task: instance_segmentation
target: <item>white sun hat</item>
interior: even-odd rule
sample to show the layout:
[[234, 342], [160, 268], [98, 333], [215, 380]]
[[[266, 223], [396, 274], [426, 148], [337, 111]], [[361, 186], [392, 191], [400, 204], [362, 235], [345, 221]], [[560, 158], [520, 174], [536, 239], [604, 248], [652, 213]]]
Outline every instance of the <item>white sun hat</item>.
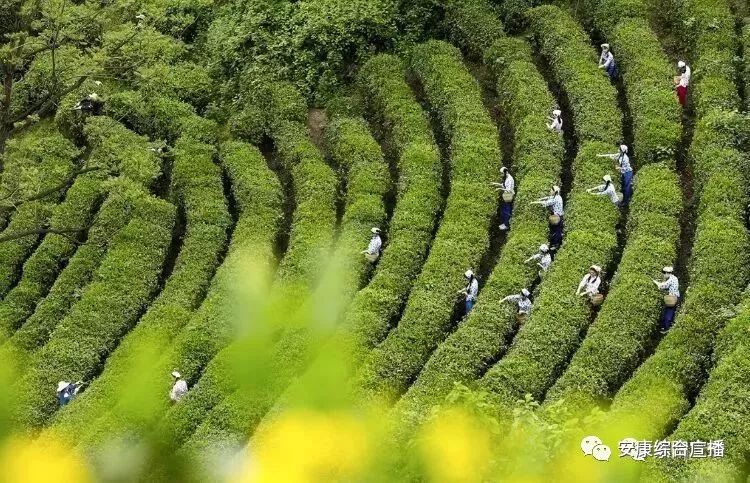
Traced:
[[372, 227], [374, 228], [371, 228], [371, 232], [374, 234], [378, 234], [380, 233], [380, 229], [376, 227]]
[[527, 297], [531, 294], [530, 293], [525, 287], [521, 292], [522, 295]]
[[680, 60], [677, 64], [678, 68], [686, 67], [684, 66], [686, 65], [684, 61]]
[[673, 273], [674, 270], [672, 266], [664, 266], [662, 270], [663, 273]]
[[547, 244], [541, 244], [539, 248], [540, 251], [545, 252], [549, 251], [549, 248]]
[[464, 275], [467, 278], [471, 278], [473, 275], [473, 271], [469, 269], [469, 270], [466, 271]]
[[603, 43], [605, 44], [601, 44], [601, 48], [604, 49], [608, 50], [610, 49], [610, 45], [607, 43]]
[[597, 272], [597, 273], [601, 273], [602, 270], [600, 266], [593, 264], [595, 265], [591, 265], [590, 269], [591, 269]]
[[602, 179], [606, 182], [611, 182], [612, 180], [610, 175], [608, 174], [606, 175], [604, 175]]
[[557, 185], [553, 185], [552, 189], [553, 191], [554, 192], [559, 194], [560, 192], [560, 187]]
[[69, 383], [65, 381], [61, 381], [58, 383], [57, 390], [58, 393], [65, 389], [67, 386], [68, 388]]
[[174, 371], [170, 374], [174, 377], [179, 379], [180, 377], [181, 379], [181, 375], [178, 371]]
[[628, 152], [628, 148], [627, 145], [622, 144], [621, 146], [620, 144], [620, 150], [623, 152]]
[[556, 109], [557, 110], [553, 110], [553, 115], [556, 116], [561, 116], [561, 111]]

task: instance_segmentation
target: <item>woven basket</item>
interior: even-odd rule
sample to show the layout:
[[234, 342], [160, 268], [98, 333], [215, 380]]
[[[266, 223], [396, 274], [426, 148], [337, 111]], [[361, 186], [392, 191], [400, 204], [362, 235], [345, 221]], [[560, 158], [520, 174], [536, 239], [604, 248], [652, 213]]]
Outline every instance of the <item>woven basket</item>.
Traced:
[[505, 202], [509, 203], [513, 201], [514, 197], [513, 193], [507, 192], [503, 192], [502, 196], [502, 200]]
[[560, 216], [553, 214], [549, 216], [549, 224], [552, 225], [558, 225], [560, 222]]
[[603, 302], [604, 300], [604, 296], [600, 293], [598, 293], [598, 294], [591, 296], [590, 300], [592, 305], [596, 307], [596, 306], [600, 306]]
[[377, 254], [365, 254], [365, 258], [371, 263], [372, 263], [376, 262], [379, 257], [379, 255]]
[[674, 295], [669, 295], [669, 294], [664, 296], [664, 305], [668, 307], [676, 307], [678, 298]]
[[516, 317], [516, 320], [519, 325], [523, 325], [525, 323], [527, 316], [527, 314], [517, 313], [515, 317]]

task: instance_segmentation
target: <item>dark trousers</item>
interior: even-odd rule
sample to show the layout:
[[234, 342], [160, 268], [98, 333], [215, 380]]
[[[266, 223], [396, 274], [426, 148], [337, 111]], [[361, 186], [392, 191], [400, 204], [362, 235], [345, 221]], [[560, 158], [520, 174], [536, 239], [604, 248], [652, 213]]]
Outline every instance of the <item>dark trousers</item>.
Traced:
[[613, 60], [610, 64], [608, 68], [606, 68], [606, 72], [610, 79], [614, 79], [617, 75], [617, 69], [615, 61]]
[[500, 223], [510, 227], [510, 221], [512, 214], [512, 203], [502, 202], [501, 209], [501, 214], [500, 219]]
[[669, 307], [665, 306], [663, 309], [661, 321], [661, 329], [666, 331], [670, 329], [673, 323], [677, 307]]
[[550, 237], [549, 235], [550, 242], [551, 247], [558, 247], [562, 244], [563, 232], [563, 217], [560, 217], [560, 222], [556, 225], [549, 224], [550, 232]]
[[465, 314], [468, 315], [471, 311], [473, 308], [475, 302], [472, 300], [467, 299], [465, 302]]
[[632, 196], [632, 185], [633, 171], [628, 171], [623, 173], [622, 174], [622, 184], [623, 198], [622, 203], [627, 206]]

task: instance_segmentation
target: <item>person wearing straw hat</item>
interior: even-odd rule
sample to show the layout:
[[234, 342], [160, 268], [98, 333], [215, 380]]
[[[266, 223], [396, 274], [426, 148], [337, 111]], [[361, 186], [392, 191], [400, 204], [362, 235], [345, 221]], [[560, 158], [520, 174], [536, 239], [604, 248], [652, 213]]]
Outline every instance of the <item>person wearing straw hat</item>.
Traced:
[[619, 197], [612, 182], [610, 175], [606, 175], [602, 178], [605, 184], [593, 188], [587, 189], [587, 192], [593, 195], [602, 196], [608, 196], [614, 205], [619, 208], [621, 204]]
[[632, 186], [633, 170], [629, 158], [627, 145], [623, 144], [619, 146], [619, 152], [614, 154], [602, 154], [597, 156], [602, 157], [608, 157], [616, 161], [615, 169], [621, 173], [621, 180], [623, 196], [623, 204], [628, 204], [632, 196]]
[[369, 262], [374, 263], [377, 261], [381, 253], [382, 245], [382, 240], [380, 236], [380, 229], [376, 227], [372, 227], [371, 232], [372, 236], [367, 249], [362, 252], [365, 256]]
[[510, 219], [512, 215], [512, 203], [515, 192], [515, 181], [514, 179], [506, 167], [501, 167], [500, 171], [503, 176], [503, 181], [499, 183], [492, 182], [491, 185], [495, 186], [497, 191], [502, 191], [501, 216], [501, 223], [498, 228], [502, 231], [505, 231], [509, 229], [510, 225]]
[[679, 61], [677, 65], [679, 76], [673, 78], [677, 88], [677, 93], [680, 104], [684, 107], [687, 102], [687, 97], [689, 82], [690, 84], [691, 70], [684, 61]]
[[529, 314], [532, 308], [532, 301], [530, 297], [530, 292], [525, 288], [521, 290], [520, 294], [516, 294], [507, 296], [502, 299], [501, 302], [515, 302], [517, 305], [517, 319], [522, 322]]
[[601, 267], [597, 265], [591, 265], [589, 271], [582, 279], [576, 291], [576, 295], [581, 296], [587, 296], [592, 298], [598, 295], [601, 282]]
[[533, 261], [537, 261], [537, 266], [541, 269], [540, 274], [547, 271], [551, 264], [552, 260], [551, 256], [549, 252], [549, 248], [547, 244], [542, 244], [539, 248], [538, 252], [530, 257], [523, 262], [528, 263]]
[[616, 77], [617, 72], [615, 60], [608, 43], [605, 43], [601, 45], [602, 52], [599, 61], [599, 68], [604, 70], [610, 79]]
[[563, 122], [561, 117], [562, 113], [559, 109], [555, 109], [552, 113], [552, 117], [547, 118], [552, 122], [549, 124], [547, 124], [548, 129], [555, 132], [559, 134], [563, 134]]
[[65, 406], [71, 402], [77, 395], [83, 385], [83, 381], [79, 381], [75, 383], [70, 383], [66, 381], [60, 381], [58, 384], [56, 393], [57, 395], [59, 406], [61, 407]]
[[469, 269], [465, 272], [464, 276], [467, 281], [467, 286], [458, 292], [465, 297], [465, 314], [468, 315], [473, 308], [477, 299], [479, 287], [478, 280], [472, 270]]
[[170, 398], [173, 403], [176, 403], [182, 400], [188, 391], [188, 386], [186, 381], [184, 380], [179, 372], [175, 370], [171, 374], [175, 381], [173, 386], [170, 392]]
[[555, 185], [551, 188], [549, 196], [532, 202], [529, 204], [538, 204], [550, 209], [549, 225], [550, 229], [550, 249], [554, 251], [558, 249], [562, 244], [562, 240], [564, 216], [564, 209], [563, 200], [560, 193], [560, 187]]
[[659, 290], [665, 293], [664, 304], [661, 321], [661, 325], [662, 333], [666, 332], [672, 325], [676, 311], [677, 304], [680, 298], [679, 287], [679, 279], [673, 274], [674, 270], [672, 266], [666, 266], [661, 270], [665, 279], [661, 282], [653, 280]]

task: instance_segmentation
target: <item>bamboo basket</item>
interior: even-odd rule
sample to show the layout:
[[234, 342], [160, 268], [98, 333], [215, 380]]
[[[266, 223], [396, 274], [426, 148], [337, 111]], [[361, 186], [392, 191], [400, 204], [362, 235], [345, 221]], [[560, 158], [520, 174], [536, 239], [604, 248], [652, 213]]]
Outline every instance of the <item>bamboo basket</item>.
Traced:
[[676, 307], [678, 298], [674, 295], [669, 294], [664, 296], [664, 305], [668, 307]]
[[591, 296], [590, 300], [592, 305], [596, 307], [600, 306], [603, 302], [604, 301], [604, 297], [601, 293], [597, 293], [596, 295]]
[[378, 260], [379, 256], [378, 254], [365, 254], [365, 258], [371, 263], [375, 263]]
[[509, 203], [513, 201], [514, 197], [513, 193], [507, 192], [503, 192], [502, 196], [502, 200], [507, 203]]
[[560, 216], [553, 214], [549, 216], [549, 224], [552, 225], [558, 225], [560, 222]]

